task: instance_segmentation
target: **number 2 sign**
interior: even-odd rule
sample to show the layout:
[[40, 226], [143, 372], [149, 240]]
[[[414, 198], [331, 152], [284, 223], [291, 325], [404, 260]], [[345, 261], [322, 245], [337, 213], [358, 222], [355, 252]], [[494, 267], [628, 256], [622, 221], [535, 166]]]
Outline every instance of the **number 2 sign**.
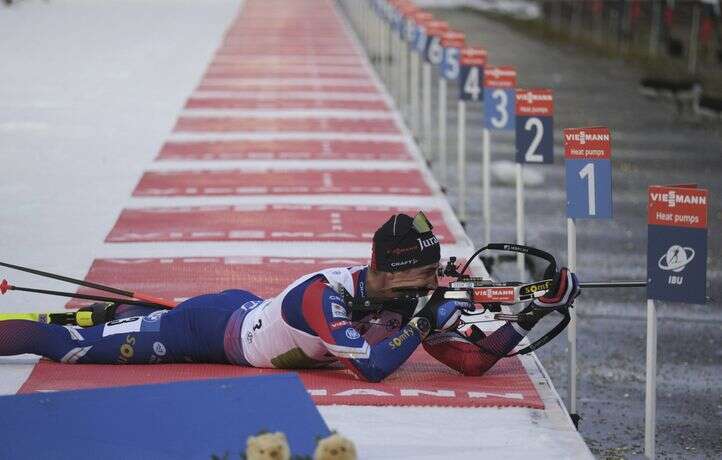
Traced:
[[516, 94], [516, 162], [521, 163], [549, 164], [553, 163], [553, 97], [551, 89], [517, 89]]
[[517, 74], [515, 69], [509, 66], [493, 67], [486, 66], [484, 70], [484, 88], [483, 95], [485, 128], [492, 130], [513, 130], [515, 126], [515, 89], [517, 82]]
[[575, 128], [563, 129], [564, 140], [567, 200], [567, 216], [571, 218], [612, 218], [611, 143], [611, 137], [608, 127], [590, 127], [588, 128]]

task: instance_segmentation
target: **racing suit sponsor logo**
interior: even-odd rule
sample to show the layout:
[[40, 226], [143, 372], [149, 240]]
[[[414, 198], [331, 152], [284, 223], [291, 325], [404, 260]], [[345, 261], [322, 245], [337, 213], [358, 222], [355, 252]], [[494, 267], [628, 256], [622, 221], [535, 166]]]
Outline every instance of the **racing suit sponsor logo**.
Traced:
[[339, 304], [335, 303], [331, 303], [332, 316], [335, 318], [348, 318], [348, 315], [345, 307]]
[[248, 344], [251, 344], [253, 341], [254, 336], [253, 332], [249, 331], [248, 331], [245, 339]]
[[163, 343], [159, 342], [154, 342], [153, 345], [153, 349], [154, 353], [158, 356], [162, 356], [166, 355], [167, 351], [165, 346]]
[[414, 330], [411, 326], [407, 326], [403, 329], [403, 333], [389, 341], [389, 345], [392, 349], [396, 349], [402, 346], [405, 341], [410, 337], [414, 336]]
[[347, 320], [338, 320], [340, 321], [336, 321], [329, 323], [329, 327], [332, 331], [340, 329], [347, 326], [351, 324], [351, 322]]
[[348, 339], [353, 340], [360, 338], [361, 337], [358, 331], [357, 331], [352, 327], [350, 327], [346, 329], [345, 334]]
[[169, 310], [158, 310], [153, 312], [146, 316], [145, 316], [144, 320], [147, 322], [152, 322], [159, 321], [162, 316], [162, 315], [166, 314]]
[[136, 338], [131, 335], [128, 335], [125, 340], [125, 341], [120, 347], [120, 354], [117, 359], [117, 362], [121, 364], [128, 364], [134, 355], [134, 346], [136, 342]]

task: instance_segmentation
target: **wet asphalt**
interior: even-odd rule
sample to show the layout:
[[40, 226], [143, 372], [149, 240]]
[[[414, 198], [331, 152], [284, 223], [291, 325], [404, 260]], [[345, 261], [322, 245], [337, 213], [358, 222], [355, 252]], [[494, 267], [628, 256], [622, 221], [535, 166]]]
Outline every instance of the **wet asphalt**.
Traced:
[[[645, 97], [637, 90], [642, 71], [618, 59], [602, 58], [572, 45], [547, 44], [472, 10], [433, 10], [434, 15], [467, 34], [467, 44], [486, 47], [492, 65], [515, 65], [519, 76], [518, 87], [552, 87], [555, 99], [555, 164], [534, 169], [544, 175], [543, 185], [526, 189], [527, 243], [551, 251], [563, 265], [566, 261], [566, 222], [562, 127], [609, 126], [613, 141], [613, 220], [577, 221], [577, 273], [582, 281], [642, 280], [646, 278], [647, 186], [659, 184], [696, 183], [710, 190], [708, 253], [708, 303], [704, 305], [658, 302], [658, 358], [656, 451], [659, 458], [721, 458], [722, 454], [722, 235], [722, 123], [677, 113], [672, 103]], [[644, 442], [646, 323], [646, 292], [644, 288], [586, 290], [577, 301], [578, 412], [581, 417], [578, 429], [596, 456], [603, 458], [642, 458]], [[480, 246], [484, 241], [480, 178], [482, 113], [479, 105], [467, 104], [467, 233]], [[492, 242], [516, 241], [514, 183], [492, 180]], [[537, 353], [567, 405], [569, 375], [567, 338], [565, 332]], [[447, 194], [454, 208], [458, 203], [455, 179], [457, 86], [449, 84], [447, 105], [449, 168]], [[512, 134], [492, 134], [492, 162], [514, 161]], [[436, 75], [434, 71], [432, 90], [432, 114], [437, 114]], [[438, 176], [438, 158], [433, 157], [432, 168]]]

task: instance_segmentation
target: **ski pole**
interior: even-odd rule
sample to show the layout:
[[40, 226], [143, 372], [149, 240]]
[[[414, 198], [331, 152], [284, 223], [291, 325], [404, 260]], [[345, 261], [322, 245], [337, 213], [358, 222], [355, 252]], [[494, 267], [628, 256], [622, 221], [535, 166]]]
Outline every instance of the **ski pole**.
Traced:
[[177, 303], [173, 301], [143, 293], [124, 290], [101, 284], [78, 279], [17, 265], [0, 262], [0, 266], [18, 270], [33, 274], [87, 287], [112, 293], [145, 301], [149, 302], [153, 304], [162, 306], [165, 308], [171, 308], [175, 307]]
[[85, 294], [67, 292], [59, 291], [30, 288], [15, 286], [8, 283], [6, 279], [3, 279], [0, 283], [0, 294], [5, 294], [8, 290], [12, 290], [36, 293], [81, 299], [132, 305], [137, 305], [155, 307], [166, 309], [174, 308], [167, 305], [148, 301], [140, 300], [118, 298]]

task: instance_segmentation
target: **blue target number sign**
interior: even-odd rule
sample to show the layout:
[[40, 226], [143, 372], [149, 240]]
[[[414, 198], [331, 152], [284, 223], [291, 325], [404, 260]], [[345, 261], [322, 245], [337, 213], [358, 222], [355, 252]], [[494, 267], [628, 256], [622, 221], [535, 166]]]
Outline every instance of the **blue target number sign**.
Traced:
[[483, 94], [484, 118], [484, 127], [491, 130], [513, 130], [515, 127], [515, 99], [516, 73], [515, 69], [509, 66], [493, 67], [486, 66], [484, 70], [483, 83], [484, 87]]
[[484, 66], [486, 62], [487, 54], [485, 50], [480, 48], [465, 48], [461, 50], [459, 80], [460, 99], [466, 101], [477, 102], [483, 99], [484, 79]]
[[515, 126], [516, 148], [516, 163], [548, 164], [553, 163], [553, 97], [550, 89], [517, 89], [516, 94], [516, 121]]
[[571, 218], [612, 218], [612, 184], [611, 161], [611, 137], [608, 127], [591, 127], [589, 128], [573, 128], [565, 129], [563, 133], [564, 139], [567, 201], [567, 216]]
[[460, 66], [461, 50], [464, 46], [465, 40], [465, 35], [459, 31], [445, 31], [441, 37], [442, 59], [439, 65], [439, 70], [442, 77], [447, 80], [455, 80], [459, 78]]
[[441, 37], [448, 29], [448, 24], [444, 21], [434, 20], [430, 20], [425, 23], [425, 29], [426, 39], [424, 44], [424, 48], [422, 52], [425, 61], [433, 65], [440, 65], [443, 59], [443, 48], [441, 44]]

